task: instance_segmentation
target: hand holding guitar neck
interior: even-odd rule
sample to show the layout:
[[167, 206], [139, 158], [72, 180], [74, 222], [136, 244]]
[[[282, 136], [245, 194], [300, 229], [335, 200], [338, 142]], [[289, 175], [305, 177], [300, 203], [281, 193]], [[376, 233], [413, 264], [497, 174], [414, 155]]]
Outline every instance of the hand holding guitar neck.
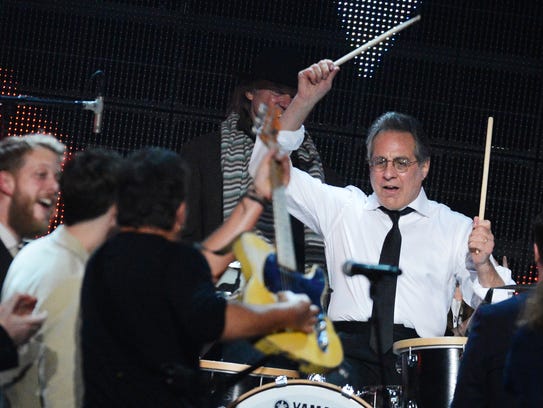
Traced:
[[287, 155], [279, 155], [277, 148], [272, 148], [266, 155], [259, 166], [255, 175], [253, 188], [256, 195], [264, 200], [269, 201], [272, 199], [273, 189], [281, 185], [287, 185], [290, 177], [290, 161]]

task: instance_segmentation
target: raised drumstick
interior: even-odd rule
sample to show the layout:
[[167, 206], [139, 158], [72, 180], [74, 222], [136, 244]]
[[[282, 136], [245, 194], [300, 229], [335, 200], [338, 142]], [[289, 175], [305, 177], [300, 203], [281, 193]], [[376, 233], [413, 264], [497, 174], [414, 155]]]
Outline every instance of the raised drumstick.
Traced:
[[486, 200], [488, 179], [489, 167], [491, 148], [492, 139], [493, 123], [493, 117], [488, 117], [487, 131], [486, 140], [484, 160], [483, 169], [483, 174], [481, 187], [481, 191], [479, 213], [479, 217], [481, 220], [484, 219], [485, 213]]
[[372, 40], [359, 47], [335, 61], [334, 62], [335, 66], [339, 66], [368, 49], [383, 41], [387, 38], [402, 30], [416, 22], [420, 20], [421, 16], [419, 15], [415, 17], [400, 24], [396, 26]]
[[[479, 213], [479, 219], [484, 220], [486, 201], [487, 190], [489, 167], [490, 157], [492, 136], [493, 124], [493, 117], [489, 117], [488, 119], [486, 140], [484, 160], [483, 167], [483, 174], [481, 188], [480, 204]], [[480, 251], [477, 249], [474, 253], [479, 254]]]

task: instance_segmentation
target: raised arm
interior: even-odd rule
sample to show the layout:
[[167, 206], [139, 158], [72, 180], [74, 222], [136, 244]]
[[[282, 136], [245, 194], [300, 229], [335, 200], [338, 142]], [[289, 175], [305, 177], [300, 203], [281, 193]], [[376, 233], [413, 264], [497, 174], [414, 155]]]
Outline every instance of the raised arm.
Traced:
[[299, 129], [307, 117], [319, 100], [323, 98], [331, 89], [334, 78], [339, 71], [339, 67], [335, 66], [331, 60], [324, 59], [299, 72], [298, 77], [298, 87], [296, 96], [280, 118], [281, 129], [286, 130], [294, 130]]
[[215, 253], [224, 248], [228, 248], [236, 238], [242, 233], [251, 230], [255, 225], [263, 210], [264, 203], [270, 200], [272, 192], [269, 178], [271, 160], [280, 160], [284, 177], [283, 182], [287, 185], [290, 172], [289, 160], [287, 156], [277, 159], [274, 151], [269, 151], [260, 164], [254, 178], [254, 184], [242, 198], [228, 219], [203, 242], [203, 253], [207, 260], [210, 266], [213, 278], [218, 279], [228, 265], [234, 258], [232, 253], [229, 249], [226, 254], [222, 255]]

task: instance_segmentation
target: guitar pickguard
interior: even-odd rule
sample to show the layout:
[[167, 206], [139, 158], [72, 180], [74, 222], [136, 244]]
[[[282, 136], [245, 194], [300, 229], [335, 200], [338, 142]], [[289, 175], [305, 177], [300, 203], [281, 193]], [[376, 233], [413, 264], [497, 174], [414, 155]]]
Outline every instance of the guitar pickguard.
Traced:
[[282, 290], [289, 290], [295, 293], [302, 293], [307, 294], [313, 304], [318, 305], [322, 313], [321, 297], [322, 293], [325, 288], [325, 280], [322, 268], [316, 268], [311, 275], [306, 275], [292, 271], [285, 271], [277, 262], [277, 258], [275, 253], [270, 253], [266, 259], [264, 267], [264, 281], [265, 285], [271, 292], [276, 293]]

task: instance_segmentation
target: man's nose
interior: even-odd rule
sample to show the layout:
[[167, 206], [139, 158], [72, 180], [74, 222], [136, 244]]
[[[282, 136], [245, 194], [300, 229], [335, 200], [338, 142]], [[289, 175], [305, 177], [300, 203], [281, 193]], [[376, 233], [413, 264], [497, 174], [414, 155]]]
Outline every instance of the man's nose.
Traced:
[[281, 107], [281, 108], [286, 109], [290, 104], [292, 100], [292, 97], [288, 94], [281, 94], [275, 97], [275, 103]]
[[383, 171], [384, 177], [387, 178], [392, 178], [396, 176], [397, 176], [398, 173], [394, 165], [394, 162], [390, 160], [388, 161], [387, 161], [385, 169]]

